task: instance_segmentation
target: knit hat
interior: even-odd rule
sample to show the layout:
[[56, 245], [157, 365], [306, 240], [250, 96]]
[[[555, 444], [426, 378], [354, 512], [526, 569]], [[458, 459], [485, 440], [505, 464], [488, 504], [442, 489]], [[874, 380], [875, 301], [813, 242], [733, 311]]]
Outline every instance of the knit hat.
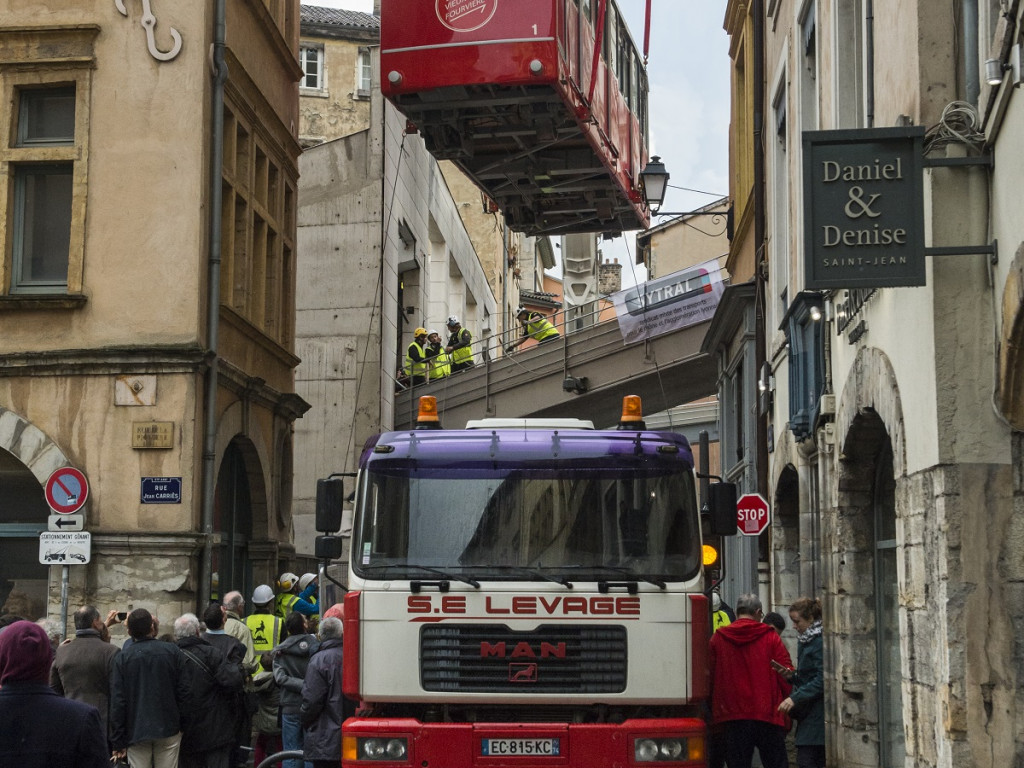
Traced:
[[44, 629], [35, 623], [23, 620], [10, 624], [0, 636], [0, 687], [10, 682], [27, 681], [48, 682], [53, 653], [48, 637]]
[[323, 618], [337, 618], [343, 620], [345, 615], [344, 612], [344, 605], [341, 603], [336, 603], [329, 608], [323, 615]]

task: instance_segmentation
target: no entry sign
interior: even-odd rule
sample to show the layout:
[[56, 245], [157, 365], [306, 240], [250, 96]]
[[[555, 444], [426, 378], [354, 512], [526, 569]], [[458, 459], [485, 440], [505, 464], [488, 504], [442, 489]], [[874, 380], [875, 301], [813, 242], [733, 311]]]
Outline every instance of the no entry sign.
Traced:
[[760, 494], [752, 493], [741, 496], [737, 502], [737, 519], [738, 533], [743, 535], [754, 536], [760, 535], [769, 526], [771, 519], [770, 508], [768, 503]]
[[80, 471], [71, 467], [64, 467], [54, 471], [47, 480], [45, 487], [45, 494], [47, 502], [51, 509], [58, 514], [74, 514], [82, 508], [88, 496], [88, 483], [84, 474]]

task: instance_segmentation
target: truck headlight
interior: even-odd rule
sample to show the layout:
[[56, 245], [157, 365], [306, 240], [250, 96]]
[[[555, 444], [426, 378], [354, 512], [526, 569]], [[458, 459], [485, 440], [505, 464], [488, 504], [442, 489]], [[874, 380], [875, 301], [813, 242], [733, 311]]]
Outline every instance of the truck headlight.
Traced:
[[363, 760], [398, 762], [405, 760], [407, 755], [407, 738], [361, 738], [357, 740], [357, 760]]
[[638, 738], [634, 743], [634, 756], [635, 762], [676, 762], [694, 759], [692, 746], [696, 748], [697, 744], [689, 745], [687, 738]]

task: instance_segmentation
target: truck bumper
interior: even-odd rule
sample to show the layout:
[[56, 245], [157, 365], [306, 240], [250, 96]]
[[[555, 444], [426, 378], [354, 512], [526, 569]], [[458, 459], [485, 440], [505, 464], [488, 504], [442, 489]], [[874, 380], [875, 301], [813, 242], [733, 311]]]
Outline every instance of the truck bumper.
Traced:
[[616, 724], [520, 723], [425, 723], [414, 719], [351, 718], [342, 727], [342, 767], [347, 768], [673, 768], [705, 766], [707, 738], [705, 722], [697, 718], [629, 720]]

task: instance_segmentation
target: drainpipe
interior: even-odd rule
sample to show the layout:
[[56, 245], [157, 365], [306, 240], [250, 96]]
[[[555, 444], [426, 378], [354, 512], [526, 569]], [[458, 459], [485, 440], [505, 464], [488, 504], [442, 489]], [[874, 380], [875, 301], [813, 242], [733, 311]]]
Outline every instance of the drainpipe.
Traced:
[[[754, 61], [753, 132], [754, 155], [753, 222], [755, 253], [755, 371], [760, 371], [766, 359], [766, 332], [765, 325], [767, 269], [765, 246], [765, 155], [763, 147], [764, 109], [765, 100], [764, 93], [765, 82], [764, 74], [765, 37], [763, 0], [753, 0]], [[767, 413], [757, 416], [755, 423], [755, 469], [757, 490], [766, 497], [768, 493]]]
[[865, 93], [866, 128], [874, 127], [874, 112], [875, 108], [874, 87], [874, 81], [875, 77], [874, 66], [873, 0], [865, 0]]
[[978, 0], [961, 0], [962, 31], [961, 38], [963, 49], [966, 100], [972, 104], [977, 104], [980, 91], [978, 36]]
[[212, 578], [212, 558], [216, 479], [216, 456], [218, 369], [219, 300], [221, 277], [223, 135], [224, 131], [224, 87], [227, 77], [227, 69], [225, 61], [226, 0], [215, 0], [214, 38], [212, 47], [213, 82], [211, 111], [212, 122], [210, 156], [208, 295], [208, 335], [206, 392], [205, 397], [205, 425], [202, 460], [202, 503], [201, 518], [203, 545], [199, 576], [199, 608], [209, 604]]

